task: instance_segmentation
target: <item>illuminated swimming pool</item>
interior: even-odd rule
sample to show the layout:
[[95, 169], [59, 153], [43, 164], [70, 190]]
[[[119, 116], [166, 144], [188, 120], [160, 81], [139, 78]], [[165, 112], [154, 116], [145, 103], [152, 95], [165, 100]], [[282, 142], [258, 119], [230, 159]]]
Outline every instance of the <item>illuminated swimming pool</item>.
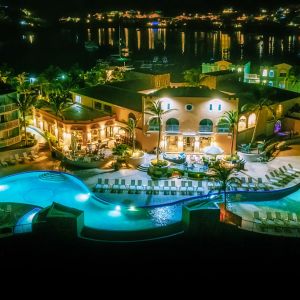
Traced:
[[122, 207], [118, 205], [109, 204], [94, 197], [84, 183], [76, 177], [65, 173], [48, 171], [37, 171], [33, 172], [22, 173], [6, 177], [0, 179], [0, 202], [10, 202], [28, 204], [42, 208], [50, 206], [53, 202], [84, 211], [84, 226], [98, 230], [123, 231], [136, 231], [157, 228], [174, 224], [181, 221], [181, 206], [176, 205], [149, 209], [136, 209], [133, 207]]

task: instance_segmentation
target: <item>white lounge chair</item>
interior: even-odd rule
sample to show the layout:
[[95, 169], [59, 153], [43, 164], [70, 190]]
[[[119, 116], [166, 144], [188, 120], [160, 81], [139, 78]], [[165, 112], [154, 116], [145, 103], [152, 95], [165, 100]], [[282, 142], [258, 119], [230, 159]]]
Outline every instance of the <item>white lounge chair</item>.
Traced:
[[164, 185], [163, 188], [164, 194], [169, 194], [170, 192], [170, 188], [168, 182], [169, 181], [164, 181]]
[[124, 192], [122, 191], [127, 190], [126, 181], [125, 179], [121, 179], [121, 182], [119, 188], [119, 192]]
[[1, 160], [1, 164], [3, 167], [7, 167], [8, 165], [8, 163], [2, 159]]
[[192, 181], [188, 181], [187, 184], [188, 184], [187, 188], [187, 192], [189, 195], [193, 195], [194, 194], [194, 190], [193, 183]]
[[142, 180], [138, 180], [137, 183], [136, 188], [136, 192], [140, 193], [144, 190], [143, 181]]
[[171, 187], [170, 188], [171, 194], [176, 195], [177, 191], [176, 183], [173, 179], [171, 182]]

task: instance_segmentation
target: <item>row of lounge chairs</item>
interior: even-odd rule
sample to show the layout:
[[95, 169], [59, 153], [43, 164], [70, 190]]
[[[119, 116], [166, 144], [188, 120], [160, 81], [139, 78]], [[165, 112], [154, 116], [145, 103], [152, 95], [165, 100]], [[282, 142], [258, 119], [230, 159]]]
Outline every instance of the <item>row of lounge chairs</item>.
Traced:
[[128, 193], [138, 193], [145, 192], [149, 194], [158, 194], [161, 192], [164, 194], [170, 194], [175, 195], [179, 193], [183, 195], [192, 195], [196, 194], [198, 195], [202, 195], [204, 190], [202, 186], [202, 181], [198, 181], [197, 185], [193, 185], [193, 181], [186, 181], [182, 180], [180, 186], [177, 186], [175, 180], [169, 181], [156, 181], [148, 180], [146, 184], [143, 180], [130, 180], [130, 183], [124, 179], [118, 179], [112, 180], [99, 178], [97, 183], [95, 187], [95, 192], [106, 192], [106, 191], [122, 193], [124, 191], [128, 191]]
[[14, 165], [17, 163], [24, 163], [27, 161], [33, 161], [40, 157], [39, 156], [37, 153], [32, 150], [30, 153], [23, 152], [23, 155], [15, 154], [14, 156], [12, 155], [11, 154], [10, 158], [5, 160], [3, 159], [0, 160], [0, 164], [2, 167], [6, 167], [9, 165]]
[[286, 214], [282, 214], [282, 213], [277, 211], [273, 212], [269, 211], [266, 212], [265, 216], [262, 216], [259, 211], [254, 211], [253, 216], [253, 218], [254, 222], [259, 224], [260, 226], [261, 231], [268, 231], [268, 229], [274, 230], [279, 232], [283, 231], [290, 232], [292, 229], [297, 231], [300, 232], [300, 215], [297, 215], [293, 213], [287, 212]]
[[269, 172], [270, 173], [265, 175], [270, 185], [278, 187], [283, 187], [287, 185], [289, 183], [296, 178], [300, 178], [300, 170], [294, 169], [292, 165], [288, 163], [288, 166], [284, 166], [280, 167], [279, 168]]

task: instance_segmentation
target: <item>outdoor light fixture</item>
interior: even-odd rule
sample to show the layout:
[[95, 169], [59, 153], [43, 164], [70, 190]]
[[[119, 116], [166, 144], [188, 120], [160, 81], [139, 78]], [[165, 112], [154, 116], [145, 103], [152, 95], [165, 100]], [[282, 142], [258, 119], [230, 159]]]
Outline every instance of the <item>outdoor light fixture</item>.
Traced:
[[90, 196], [90, 193], [86, 193], [88, 194], [77, 194], [75, 198], [76, 200], [80, 202], [84, 202], [88, 200]]

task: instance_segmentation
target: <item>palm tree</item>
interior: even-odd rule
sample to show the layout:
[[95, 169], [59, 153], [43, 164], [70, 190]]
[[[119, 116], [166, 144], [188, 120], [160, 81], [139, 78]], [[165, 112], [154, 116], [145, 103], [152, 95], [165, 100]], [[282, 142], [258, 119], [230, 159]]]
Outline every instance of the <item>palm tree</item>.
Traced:
[[253, 104], [245, 104], [241, 109], [242, 112], [255, 112], [257, 117], [256, 116], [256, 121], [252, 136], [250, 144], [252, 145], [253, 144], [256, 137], [257, 127], [261, 113], [263, 109], [267, 109], [267, 111], [270, 111], [273, 115], [274, 117], [274, 113], [271, 107], [270, 106], [272, 103], [273, 102], [266, 97], [261, 97], [258, 102], [259, 103]]
[[157, 163], [159, 160], [159, 151], [161, 139], [162, 123], [162, 117], [167, 114], [177, 109], [170, 109], [164, 110], [162, 107], [162, 101], [160, 100], [157, 100], [153, 101], [149, 101], [146, 106], [146, 111], [145, 109], [144, 113], [151, 116], [158, 121], [158, 128], [159, 128], [158, 132], [157, 149]]
[[139, 119], [130, 118], [128, 119], [127, 126], [127, 130], [129, 134], [129, 137], [132, 142], [132, 147], [133, 153], [135, 152], [136, 140], [136, 131], [137, 125], [141, 117], [137, 118]]
[[17, 96], [16, 103], [20, 112], [23, 125], [24, 129], [25, 141], [25, 145], [26, 147], [28, 143], [27, 134], [26, 117], [27, 115], [35, 104], [37, 100], [37, 97], [36, 92], [31, 89], [27, 79], [27, 75], [24, 71], [23, 73], [17, 75], [14, 79], [14, 84], [17, 90]]
[[72, 103], [72, 102], [69, 98], [69, 94], [67, 91], [57, 90], [56, 91], [49, 94], [49, 102], [47, 106], [51, 108], [51, 109], [55, 114], [57, 116], [63, 118], [62, 111]]
[[209, 178], [213, 178], [216, 182], [217, 181], [221, 183], [220, 190], [222, 190], [223, 191], [225, 211], [227, 208], [227, 191], [232, 184], [235, 183], [241, 183], [241, 180], [235, 176], [235, 173], [240, 170], [239, 168], [235, 167], [228, 167], [223, 164], [220, 160], [218, 160], [209, 168], [212, 173]]
[[24, 129], [25, 139], [25, 145], [26, 147], [28, 143], [27, 134], [26, 117], [29, 112], [30, 112], [32, 108], [35, 104], [37, 99], [36, 94], [35, 92], [28, 90], [21, 92], [17, 92], [17, 96], [16, 103], [20, 112], [23, 125]]
[[220, 120], [218, 124], [219, 125], [228, 127], [229, 131], [231, 134], [232, 138], [231, 143], [231, 148], [230, 153], [231, 157], [233, 155], [233, 151], [234, 143], [236, 136], [238, 124], [238, 112], [236, 111], [226, 111]]

